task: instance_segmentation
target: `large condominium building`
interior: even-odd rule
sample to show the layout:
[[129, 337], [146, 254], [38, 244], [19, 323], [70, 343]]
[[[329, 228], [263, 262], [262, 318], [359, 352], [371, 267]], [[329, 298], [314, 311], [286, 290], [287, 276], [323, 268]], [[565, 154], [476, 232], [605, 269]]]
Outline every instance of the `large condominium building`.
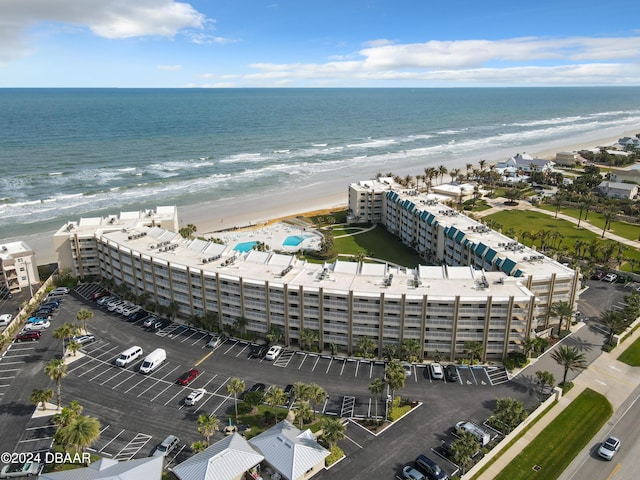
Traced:
[[28, 288], [32, 285], [36, 284], [40, 281], [34, 252], [28, 245], [21, 241], [0, 244], [0, 294], [20, 292], [24, 288]]
[[[562, 300], [574, 303], [578, 275], [574, 271], [429, 198], [412, 191], [403, 192], [389, 182], [371, 181], [351, 185], [349, 189], [350, 214], [359, 221], [380, 222], [437, 266], [409, 268], [382, 263], [359, 263], [339, 260], [322, 265], [309, 263], [290, 255], [252, 250], [241, 254], [229, 246], [196, 239], [184, 239], [174, 231], [160, 226], [139, 225], [116, 229], [95, 228], [93, 236], [97, 275], [128, 286], [135, 294], [147, 294], [155, 303], [176, 305], [182, 318], [215, 314], [221, 328], [231, 325], [239, 318], [245, 319], [246, 330], [262, 337], [275, 326], [283, 331], [285, 344], [298, 343], [302, 329], [311, 329], [317, 333], [319, 344], [326, 349], [333, 344], [350, 354], [356, 351], [359, 337], [370, 337], [381, 352], [386, 345], [414, 339], [424, 356], [442, 355], [452, 360], [465, 355], [465, 342], [476, 341], [483, 345], [485, 359], [501, 359], [510, 351], [519, 350], [522, 341], [537, 328], [548, 324], [550, 304]], [[79, 273], [81, 248], [64, 264]], [[56, 235], [68, 235], [63, 227]]]

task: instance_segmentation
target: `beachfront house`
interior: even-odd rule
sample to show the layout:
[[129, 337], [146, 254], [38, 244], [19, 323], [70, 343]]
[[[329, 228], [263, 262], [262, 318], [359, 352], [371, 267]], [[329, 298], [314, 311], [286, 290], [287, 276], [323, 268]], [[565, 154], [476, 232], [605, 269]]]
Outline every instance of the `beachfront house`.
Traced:
[[640, 139], [636, 137], [621, 137], [617, 142], [617, 146], [618, 144], [621, 148], [626, 149], [630, 148], [635, 149], [640, 148]]
[[573, 167], [577, 165], [584, 165], [585, 161], [577, 152], [564, 151], [556, 153], [555, 163], [560, 166]]
[[638, 185], [636, 184], [618, 182], [608, 181], [603, 181], [597, 187], [600, 194], [608, 198], [621, 199], [634, 199], [638, 194]]
[[640, 164], [637, 164], [626, 169], [610, 169], [609, 172], [610, 180], [613, 182], [619, 182], [640, 184]]
[[556, 163], [550, 160], [534, 158], [532, 156], [525, 153], [521, 154], [519, 153], [502, 162], [498, 162], [495, 167], [495, 169], [501, 172], [503, 171], [508, 172], [522, 172], [525, 174], [529, 174], [535, 172], [547, 172], [552, 170], [555, 164]]

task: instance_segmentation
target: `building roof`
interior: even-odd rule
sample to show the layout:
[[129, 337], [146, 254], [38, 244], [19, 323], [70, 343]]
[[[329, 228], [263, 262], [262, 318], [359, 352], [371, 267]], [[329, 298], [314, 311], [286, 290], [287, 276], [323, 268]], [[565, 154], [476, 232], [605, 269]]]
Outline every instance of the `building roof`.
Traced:
[[285, 419], [268, 430], [249, 440], [250, 444], [258, 448], [263, 454], [267, 462], [276, 469], [288, 480], [294, 480], [303, 476], [305, 472], [324, 460], [331, 453], [316, 442], [312, 433], [308, 430], [302, 432]]
[[41, 474], [39, 478], [42, 480], [138, 480], [142, 479], [149, 480], [161, 480], [164, 463], [164, 457], [149, 457], [147, 458], [119, 462], [115, 460], [103, 458], [95, 462], [91, 463], [88, 467], [58, 472]]
[[639, 186], [636, 184], [618, 182], [602, 181], [598, 186], [598, 188], [605, 189], [613, 189], [626, 191], [630, 192]]
[[0, 243], [0, 258], [7, 259], [33, 254], [34, 252], [28, 245], [22, 241], [13, 241], [15, 242]]
[[239, 433], [235, 433], [217, 442], [206, 449], [173, 468], [173, 473], [181, 480], [228, 480], [238, 477], [264, 460], [263, 456], [255, 449]]

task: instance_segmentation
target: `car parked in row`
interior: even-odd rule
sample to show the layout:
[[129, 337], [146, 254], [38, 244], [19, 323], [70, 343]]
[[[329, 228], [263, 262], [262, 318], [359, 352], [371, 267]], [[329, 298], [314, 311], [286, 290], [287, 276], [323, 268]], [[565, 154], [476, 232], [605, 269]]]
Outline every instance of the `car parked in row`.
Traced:
[[166, 456], [172, 452], [179, 444], [179, 438], [174, 435], [169, 435], [156, 447], [152, 453], [152, 456]]
[[251, 358], [263, 358], [267, 353], [270, 347], [271, 346], [267, 343], [264, 343], [260, 344], [255, 344], [250, 347], [248, 357]]
[[71, 337], [71, 340], [81, 345], [84, 345], [95, 342], [96, 338], [93, 334], [84, 334], [86, 335], [82, 335]]
[[206, 389], [202, 388], [201, 388], [193, 390], [186, 398], [185, 397], [184, 404], [188, 406], [192, 406], [194, 405], [203, 398], [206, 393]]
[[43, 334], [39, 331], [31, 330], [33, 331], [23, 331], [19, 333], [16, 337], [16, 341], [18, 342], [27, 341], [36, 341], [40, 339], [42, 335]]
[[44, 468], [43, 464], [36, 462], [27, 462], [23, 463], [12, 463], [3, 467], [0, 471], [0, 479], [16, 478], [31, 477], [40, 474]]
[[616, 281], [618, 277], [618, 275], [613, 273], [609, 273], [604, 276], [603, 281], [611, 283]]
[[32, 322], [28, 322], [24, 327], [25, 332], [26, 331], [39, 331], [48, 329], [51, 326], [50, 321], [45, 319], [46, 320], [40, 320]]
[[444, 470], [434, 461], [425, 455], [421, 454], [416, 458], [415, 462], [416, 468], [426, 476], [428, 480], [448, 480], [448, 476]]
[[456, 382], [459, 380], [459, 376], [458, 371], [456, 366], [452, 364], [450, 364], [446, 366], [446, 377], [448, 381], [452, 382]]
[[444, 371], [441, 364], [437, 362], [432, 362], [429, 366], [431, 377], [432, 379], [437, 380], [443, 380], [444, 378]]
[[181, 375], [176, 381], [176, 383], [183, 386], [187, 386], [190, 383], [198, 376], [199, 372], [198, 370], [194, 369], [190, 369], [190, 370]]
[[127, 316], [127, 321], [129, 322], [133, 322], [144, 319], [150, 316], [150, 315], [146, 310], [142, 309], [139, 310]]
[[272, 361], [278, 358], [278, 357], [281, 353], [283, 349], [283, 347], [278, 345], [275, 345], [270, 347], [267, 353], [264, 358], [267, 360]]
[[213, 334], [211, 338], [207, 344], [207, 347], [211, 348], [215, 348], [222, 344], [225, 341], [226, 337], [224, 334]]

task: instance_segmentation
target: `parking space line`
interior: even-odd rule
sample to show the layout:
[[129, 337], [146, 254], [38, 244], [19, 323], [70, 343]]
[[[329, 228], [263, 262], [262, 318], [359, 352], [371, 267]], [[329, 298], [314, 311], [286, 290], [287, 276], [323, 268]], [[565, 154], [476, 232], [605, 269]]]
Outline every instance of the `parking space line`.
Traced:
[[103, 372], [96, 375], [90, 379], [89, 380], [90, 382], [94, 380], [99, 377], [108, 372], [111, 372], [113, 370], [113, 366], [112, 368], [105, 369]]
[[[24, 365], [24, 362], [2, 362], [0, 365]], [[12, 357], [10, 356], [6, 357], [8, 358]]]
[[54, 424], [49, 424], [47, 425], [42, 426], [30, 427], [26, 428], [27, 431], [32, 430], [44, 429], [49, 428], [56, 427], [56, 425]]
[[201, 388], [207, 388], [205, 387], [214, 380], [218, 375], [219, 374], [214, 374], [214, 375], [209, 381], [204, 384]]
[[141, 380], [137, 383], [133, 385], [133, 386], [126, 390], [125, 391], [124, 393], [127, 393], [136, 387], [144, 382], [148, 377], [147, 377], [143, 375]]
[[[100, 384], [101, 386], [108, 382], [109, 381], [117, 377], [121, 374], [126, 372], [130, 373], [134, 373], [124, 368], [123, 368], [117, 373]], [[130, 376], [129, 378], [131, 378]]]
[[100, 449], [99, 451], [98, 449], [98, 453], [100, 453], [110, 444], [115, 440], [124, 432], [125, 432], [125, 429], [123, 429]]
[[16, 376], [9, 376], [5, 377], [0, 377], [0, 380], [7, 380], [16, 378]]
[[236, 340], [224, 353], [225, 355], [229, 353], [229, 351], [231, 351], [234, 347], [234, 346], [238, 344], [239, 342]]
[[328, 365], [325, 373], [329, 374], [328, 373], [330, 368], [333, 360], [333, 358], [331, 358], [329, 363]]
[[242, 349], [235, 356], [236, 358], [240, 356], [249, 346], [251, 344], [247, 343], [246, 343]]
[[303, 354], [302, 354], [303, 356], [302, 360], [299, 365], [298, 368], [299, 369], [301, 368], [305, 361], [307, 357], [307, 355]]
[[342, 376], [346, 363], [346, 362], [343, 358], [343, 362], [340, 372], [340, 376]]
[[473, 379], [473, 380], [477, 386], [478, 383], [477, 380], [473, 372], [473, 369], [471, 368], [469, 368], [469, 370]]
[[19, 441], [18, 444], [26, 443], [44, 440], [53, 439], [53, 436], [48, 436], [50, 437], [40, 437], [32, 439], [28, 439]]
[[154, 397], [150, 400], [152, 402], [156, 400], [156, 398], [157, 398], [161, 395], [172, 386], [172, 384], [168, 384], [165, 389], [164, 389]]
[[[88, 355], [81, 359], [80, 358], [80, 362], [77, 367], [71, 369], [67, 371], [67, 373], [71, 373], [82, 368], [83, 367], [87, 365], [91, 362], [100, 362], [95, 358]], [[86, 357], [87, 361], [83, 361]]]
[[149, 390], [155, 386], [162, 381], [159, 378], [156, 382], [151, 385], [146, 389], [136, 396], [138, 397], [138, 398], [148, 391]]
[[318, 355], [312, 369], [312, 372], [316, 370], [315, 369], [321, 357], [319, 356]]
[[78, 377], [81, 377], [92, 371], [97, 368], [103, 365], [104, 364], [99, 363], [85, 371], [78, 375]]
[[232, 377], [228, 377], [226, 381], [221, 384], [212, 394], [213, 395], [218, 395], [217, 393], [221, 388], [227, 384], [227, 383], [231, 378]]
[[[194, 336], [195, 335], [199, 334], [199, 332], [194, 330], [194, 332], [190, 335], [185, 338], [186, 339], [181, 340], [180, 344], [181, 343], [183, 343]], [[200, 338], [202, 338], [201, 336]]]
[[[205, 339], [210, 335], [207, 334], [203, 334], [203, 336], [199, 338], [193, 343], [192, 342], [191, 346], [195, 346], [200, 340]], [[202, 348], [205, 348], [206, 346], [206, 341], [205, 344]]]
[[170, 398], [164, 405], [165, 406], [172, 401], [179, 395], [182, 393], [183, 393], [181, 388], [177, 393]]
[[1, 370], [0, 373], [2, 373], [12, 371], [20, 371], [20, 369], [3, 369], [5, 370]]
[[208, 395], [206, 399], [205, 399], [194, 409], [194, 413], [197, 413], [207, 402], [213, 398], [213, 395]]
[[358, 372], [360, 364], [360, 363], [359, 359], [356, 364], [355, 372], [354, 376], [357, 377]]
[[[163, 380], [168, 376], [171, 375], [174, 371], [182, 367], [179, 365], [176, 367], [165, 375], [165, 376], [160, 378]], [[157, 371], [164, 367], [167, 364], [163, 364], [157, 369], [155, 370]], [[150, 377], [153, 378], [155, 377]]]

